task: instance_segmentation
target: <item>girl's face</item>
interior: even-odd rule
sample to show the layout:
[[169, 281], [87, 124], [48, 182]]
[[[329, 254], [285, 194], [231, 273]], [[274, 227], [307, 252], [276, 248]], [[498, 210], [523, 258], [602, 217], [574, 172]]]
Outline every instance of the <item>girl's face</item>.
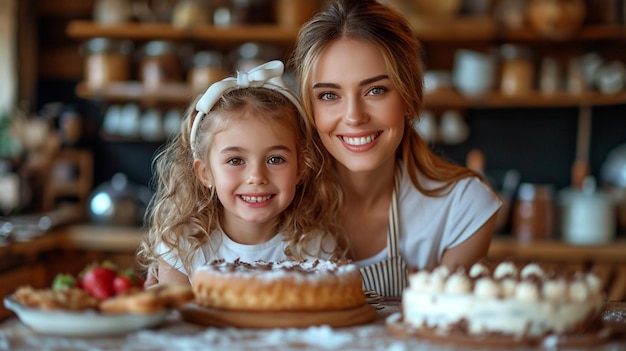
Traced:
[[208, 154], [209, 167], [202, 167], [203, 172], [207, 172], [207, 179], [215, 188], [218, 197], [224, 208], [223, 225], [231, 230], [240, 224], [265, 224], [274, 223], [278, 215], [289, 206], [293, 199], [298, 181], [298, 157], [295, 137], [292, 131], [278, 122], [258, 118], [246, 111], [245, 116], [238, 115], [242, 112], [233, 112], [232, 116], [233, 122], [224, 130], [216, 134]]
[[395, 162], [395, 154], [404, 133], [405, 104], [400, 94], [388, 76], [384, 59], [376, 46], [365, 41], [342, 38], [330, 44], [322, 53], [312, 73], [312, 89], [314, 120], [323, 144], [336, 160], [350, 171], [355, 172], [371, 171]]

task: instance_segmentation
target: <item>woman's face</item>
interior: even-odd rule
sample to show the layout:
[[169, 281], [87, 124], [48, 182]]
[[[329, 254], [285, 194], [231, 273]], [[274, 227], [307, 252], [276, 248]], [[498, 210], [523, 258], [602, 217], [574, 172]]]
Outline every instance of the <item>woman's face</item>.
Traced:
[[384, 165], [394, 164], [396, 151], [404, 134], [406, 107], [399, 91], [389, 78], [384, 59], [377, 47], [365, 41], [342, 38], [330, 44], [322, 53], [317, 64], [312, 71], [312, 91], [314, 120], [323, 144], [336, 160], [350, 171], [355, 172], [373, 171]]

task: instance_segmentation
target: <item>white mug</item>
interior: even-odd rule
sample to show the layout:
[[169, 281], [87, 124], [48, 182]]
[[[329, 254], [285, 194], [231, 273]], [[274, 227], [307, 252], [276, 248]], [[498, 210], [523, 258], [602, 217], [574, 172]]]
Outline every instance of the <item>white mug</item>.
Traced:
[[496, 71], [496, 59], [494, 55], [466, 49], [458, 49], [455, 53], [454, 59], [453, 76], [453, 82], [456, 89], [463, 94], [472, 97], [476, 97], [484, 94], [492, 90], [494, 86]]

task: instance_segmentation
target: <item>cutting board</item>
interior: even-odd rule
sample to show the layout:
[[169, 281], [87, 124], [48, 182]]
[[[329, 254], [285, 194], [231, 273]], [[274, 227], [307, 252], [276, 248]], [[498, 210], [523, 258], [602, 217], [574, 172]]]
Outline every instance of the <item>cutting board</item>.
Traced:
[[257, 328], [301, 328], [322, 325], [327, 325], [333, 327], [342, 327], [365, 324], [374, 320], [377, 314], [375, 308], [368, 304], [352, 309], [331, 311], [311, 312], [258, 312], [236, 311], [219, 309], [204, 307], [194, 303], [187, 303], [180, 308], [181, 317], [184, 321], [202, 325], [222, 327]]

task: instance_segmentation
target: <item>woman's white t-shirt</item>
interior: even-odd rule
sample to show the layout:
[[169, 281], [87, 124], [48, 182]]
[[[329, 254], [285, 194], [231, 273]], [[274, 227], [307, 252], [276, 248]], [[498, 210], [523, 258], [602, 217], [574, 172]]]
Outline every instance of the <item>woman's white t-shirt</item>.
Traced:
[[[466, 240], [474, 233], [498, 210], [502, 203], [494, 191], [476, 177], [466, 178], [456, 183], [446, 195], [439, 197], [429, 197], [419, 192], [412, 183], [406, 171], [402, 167], [402, 177], [400, 191], [398, 198], [399, 222], [399, 251], [409, 267], [421, 269], [431, 269], [438, 265], [445, 250], [457, 246]], [[366, 267], [387, 258], [387, 247], [374, 256], [355, 262], [359, 267]], [[420, 179], [420, 183], [427, 188], [434, 188], [438, 183], [425, 179]]]

